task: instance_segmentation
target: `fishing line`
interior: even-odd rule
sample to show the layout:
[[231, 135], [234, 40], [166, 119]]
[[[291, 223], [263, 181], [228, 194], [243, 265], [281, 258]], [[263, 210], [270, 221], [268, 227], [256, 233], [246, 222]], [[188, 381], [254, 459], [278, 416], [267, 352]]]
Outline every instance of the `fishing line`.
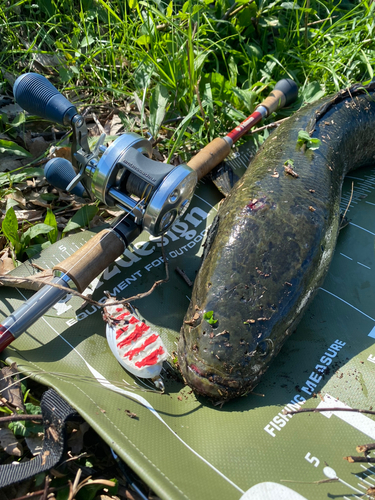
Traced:
[[18, 372], [6, 375], [0, 378], [0, 382], [18, 375], [24, 371], [28, 372], [29, 374], [22, 377], [7, 386], [6, 389], [11, 388], [29, 378], [45, 375], [58, 377], [69, 380], [75, 380], [79, 378], [81, 382], [86, 382], [95, 385], [99, 382], [102, 386], [104, 383], [109, 382], [112, 384], [117, 384], [120, 388], [123, 387], [133, 391], [139, 391], [157, 394], [161, 394], [160, 391], [149, 387], [147, 388], [142, 387], [137, 384], [135, 386], [124, 380], [120, 381], [116, 380], [109, 380], [105, 378], [98, 378], [80, 374], [73, 374], [62, 372], [39, 370], [30, 371], [27, 369], [21, 369], [17, 365]]

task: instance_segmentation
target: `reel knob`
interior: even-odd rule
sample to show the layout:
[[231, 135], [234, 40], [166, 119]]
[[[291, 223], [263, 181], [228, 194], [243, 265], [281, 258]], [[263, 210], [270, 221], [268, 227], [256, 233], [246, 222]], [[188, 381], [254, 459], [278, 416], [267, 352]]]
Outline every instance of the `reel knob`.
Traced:
[[[71, 163], [67, 159], [61, 158], [53, 158], [46, 163], [44, 170], [45, 177], [49, 183], [53, 185], [53, 186], [62, 190], [66, 190], [67, 187], [76, 176], [76, 173]], [[85, 192], [84, 186], [80, 183], [79, 183], [70, 191], [74, 194], [78, 196], [83, 197]]]
[[16, 100], [21, 107], [30, 113], [61, 124], [66, 125], [70, 124], [73, 117], [78, 114], [76, 107], [71, 103], [42, 75], [34, 73], [27, 73], [18, 77], [14, 84], [13, 91]]

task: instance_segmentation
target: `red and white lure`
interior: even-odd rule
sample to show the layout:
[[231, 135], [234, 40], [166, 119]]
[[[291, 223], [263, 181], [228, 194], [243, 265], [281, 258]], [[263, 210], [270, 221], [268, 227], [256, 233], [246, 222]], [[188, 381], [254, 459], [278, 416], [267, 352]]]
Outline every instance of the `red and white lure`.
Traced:
[[[168, 353], [159, 335], [151, 330], [151, 328], [135, 316], [134, 312], [127, 306], [121, 304], [119, 305], [105, 306], [103, 317], [107, 324], [106, 329], [106, 335], [109, 346], [112, 352], [120, 364], [129, 372], [137, 377], [151, 379], [158, 389], [164, 389], [164, 385], [160, 375], [163, 361], [167, 359]], [[113, 301], [113, 298], [109, 298], [108, 302]]]

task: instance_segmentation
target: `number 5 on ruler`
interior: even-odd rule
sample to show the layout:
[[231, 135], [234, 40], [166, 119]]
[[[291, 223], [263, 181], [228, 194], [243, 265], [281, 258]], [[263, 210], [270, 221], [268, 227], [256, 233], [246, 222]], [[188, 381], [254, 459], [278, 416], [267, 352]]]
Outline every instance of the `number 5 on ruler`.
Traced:
[[318, 466], [320, 462], [318, 458], [316, 457], [311, 457], [311, 456], [310, 452], [308, 452], [305, 457], [305, 459], [316, 467], [318, 467]]

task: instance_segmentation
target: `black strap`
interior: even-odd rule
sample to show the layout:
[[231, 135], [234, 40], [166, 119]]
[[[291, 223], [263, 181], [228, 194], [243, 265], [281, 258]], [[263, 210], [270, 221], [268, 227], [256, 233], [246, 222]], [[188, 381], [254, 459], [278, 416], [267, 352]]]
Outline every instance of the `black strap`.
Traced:
[[40, 454], [28, 462], [8, 464], [0, 466], [0, 488], [4, 487], [29, 478], [39, 473], [50, 469], [55, 466], [61, 459], [65, 449], [66, 441], [65, 424], [66, 420], [73, 418], [77, 418], [78, 415], [76, 411], [57, 394], [53, 389], [50, 389], [43, 394], [41, 401], [41, 408], [43, 417], [44, 431], [43, 449]]

